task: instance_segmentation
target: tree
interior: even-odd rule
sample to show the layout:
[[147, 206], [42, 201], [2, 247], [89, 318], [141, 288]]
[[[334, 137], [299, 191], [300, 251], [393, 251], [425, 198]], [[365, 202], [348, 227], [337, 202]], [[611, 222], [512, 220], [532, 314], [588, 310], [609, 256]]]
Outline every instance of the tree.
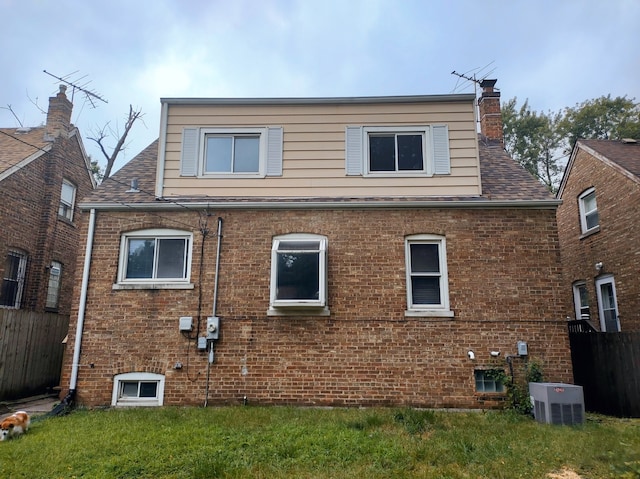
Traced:
[[601, 139], [612, 140], [626, 138], [640, 138], [640, 104], [634, 103], [634, 99], [623, 97], [613, 98], [609, 95], [592, 100], [585, 101], [572, 108], [566, 108], [560, 126], [568, 142], [567, 148], [570, 152], [578, 139]]
[[114, 163], [118, 155], [125, 147], [125, 142], [128, 135], [135, 122], [143, 116], [142, 110], [138, 109], [134, 110], [131, 104], [129, 112], [125, 125], [123, 133], [119, 136], [116, 144], [111, 153], [108, 153], [104, 143], [106, 139], [111, 135], [118, 136], [118, 132], [110, 128], [108, 123], [92, 134], [95, 135], [87, 138], [97, 143], [107, 162], [102, 177], [103, 180], [109, 178]]
[[509, 154], [535, 177], [543, 183], [550, 191], [554, 192], [562, 171], [561, 159], [563, 142], [563, 138], [559, 125], [562, 118], [560, 113], [537, 113], [531, 110], [528, 104], [528, 100], [518, 109], [516, 105], [518, 100], [514, 97], [502, 106], [502, 114], [505, 148]]

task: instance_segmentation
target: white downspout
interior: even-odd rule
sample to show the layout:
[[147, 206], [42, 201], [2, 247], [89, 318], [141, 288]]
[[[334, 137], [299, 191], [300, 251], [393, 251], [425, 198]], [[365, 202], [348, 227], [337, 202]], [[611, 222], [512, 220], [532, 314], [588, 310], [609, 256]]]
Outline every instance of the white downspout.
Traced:
[[77, 383], [79, 364], [80, 353], [85, 315], [89, 276], [93, 241], [95, 229], [95, 222], [96, 210], [91, 208], [88, 229], [82, 283], [81, 287], [79, 308], [74, 347], [74, 351], [69, 389], [70, 394], [74, 394], [76, 389]]

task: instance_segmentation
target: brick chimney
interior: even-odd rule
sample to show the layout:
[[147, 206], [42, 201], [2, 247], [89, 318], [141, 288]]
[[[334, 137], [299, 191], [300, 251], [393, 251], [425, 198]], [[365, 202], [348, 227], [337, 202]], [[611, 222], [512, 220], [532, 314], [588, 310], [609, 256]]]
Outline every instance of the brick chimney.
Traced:
[[503, 125], [501, 117], [500, 96], [500, 91], [494, 91], [494, 87], [497, 81], [496, 79], [486, 79], [481, 81], [480, 85], [483, 90], [478, 102], [480, 121], [480, 130], [482, 135], [488, 140], [496, 140], [502, 143], [504, 142], [503, 131]]
[[49, 107], [47, 115], [46, 128], [46, 136], [56, 138], [62, 133], [66, 133], [69, 131], [71, 124], [71, 114], [73, 105], [72, 102], [67, 99], [66, 92], [67, 87], [64, 85], [60, 85], [58, 94], [54, 97], [49, 97]]

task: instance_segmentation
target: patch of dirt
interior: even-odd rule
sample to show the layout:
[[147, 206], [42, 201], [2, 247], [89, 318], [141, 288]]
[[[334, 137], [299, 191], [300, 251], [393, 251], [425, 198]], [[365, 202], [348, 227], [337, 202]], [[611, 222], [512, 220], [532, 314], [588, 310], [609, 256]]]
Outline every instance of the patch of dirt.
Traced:
[[557, 473], [550, 473], [546, 476], [551, 479], [583, 479], [577, 473], [572, 470], [567, 468], [563, 468], [561, 472]]

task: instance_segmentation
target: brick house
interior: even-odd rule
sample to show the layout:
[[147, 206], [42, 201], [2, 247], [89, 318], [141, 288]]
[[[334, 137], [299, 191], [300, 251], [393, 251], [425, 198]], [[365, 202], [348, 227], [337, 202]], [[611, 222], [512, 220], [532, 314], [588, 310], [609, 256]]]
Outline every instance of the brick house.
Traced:
[[[78, 274], [69, 340], [71, 348], [63, 369], [62, 387], [84, 405], [182, 405], [240, 403], [320, 405], [409, 405], [429, 407], [493, 407], [500, 404], [505, 392], [489, 371], [522, 365], [530, 357], [542, 362], [547, 379], [564, 382], [573, 378], [566, 323], [558, 307], [562, 288], [556, 218], [557, 200], [508, 156], [503, 148], [499, 96], [492, 81], [484, 81], [481, 99], [469, 94], [395, 97], [274, 99], [162, 99], [161, 136], [80, 204], [90, 220], [83, 222], [85, 274]], [[483, 134], [476, 134], [477, 105]]]
[[61, 86], [58, 94], [50, 99], [46, 125], [32, 128], [0, 128], [0, 218], [3, 226], [0, 230], [0, 308], [22, 309], [39, 312], [52, 311], [68, 316], [70, 311], [77, 253], [80, 239], [76, 201], [91, 192], [95, 185], [89, 170], [90, 166], [79, 132], [70, 122], [73, 104], [66, 97], [66, 87]]
[[638, 260], [640, 256], [640, 146], [636, 140], [578, 140], [568, 162], [557, 196], [563, 200], [557, 213], [561, 253], [564, 275], [563, 296], [567, 314], [571, 319], [588, 321], [594, 329], [607, 332], [626, 331], [640, 331], [640, 288]]

